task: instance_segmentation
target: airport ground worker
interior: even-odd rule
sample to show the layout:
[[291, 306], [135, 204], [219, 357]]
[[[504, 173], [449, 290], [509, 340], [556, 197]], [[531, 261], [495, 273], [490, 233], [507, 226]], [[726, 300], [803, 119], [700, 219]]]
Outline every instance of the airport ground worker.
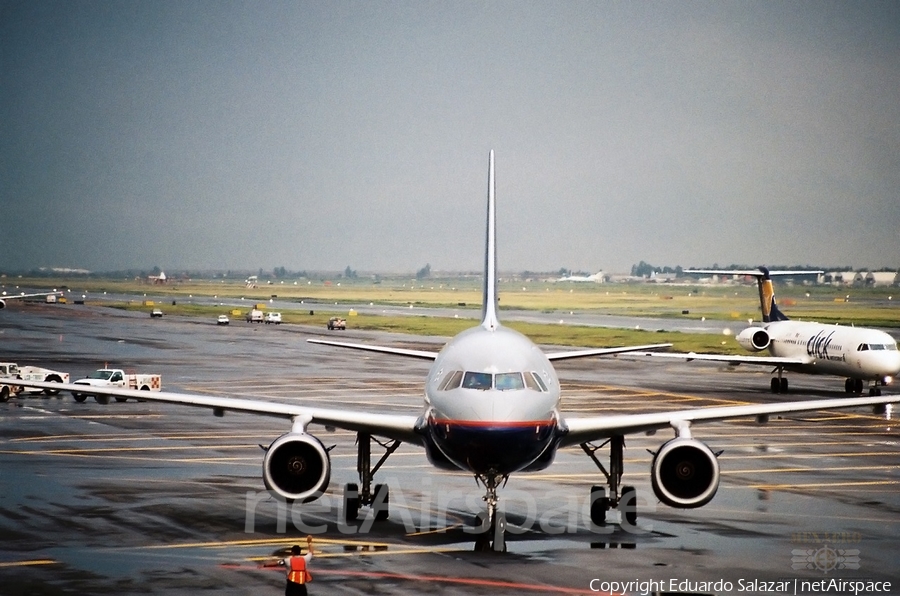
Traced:
[[312, 576], [308, 570], [308, 566], [314, 552], [312, 542], [312, 537], [307, 535], [307, 552], [301, 555], [301, 549], [299, 545], [294, 545], [291, 549], [291, 555], [288, 557], [264, 563], [261, 567], [270, 567], [281, 566], [285, 567], [286, 577], [286, 581], [285, 596], [308, 596], [307, 585], [312, 580]]

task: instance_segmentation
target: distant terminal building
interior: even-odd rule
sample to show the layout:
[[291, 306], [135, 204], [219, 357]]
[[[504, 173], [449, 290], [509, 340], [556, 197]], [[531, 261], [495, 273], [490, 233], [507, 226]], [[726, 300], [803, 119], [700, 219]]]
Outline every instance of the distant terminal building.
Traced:
[[870, 287], [880, 287], [900, 285], [900, 272], [890, 271], [880, 271], [876, 272], [866, 271], [830, 271], [821, 276], [820, 283], [841, 286]]
[[890, 271], [886, 272], [880, 271], [882, 272], [870, 272], [857, 274], [862, 278], [857, 281], [855, 278], [854, 285], [863, 285], [869, 287], [880, 287], [897, 285], [900, 281], [900, 273]]

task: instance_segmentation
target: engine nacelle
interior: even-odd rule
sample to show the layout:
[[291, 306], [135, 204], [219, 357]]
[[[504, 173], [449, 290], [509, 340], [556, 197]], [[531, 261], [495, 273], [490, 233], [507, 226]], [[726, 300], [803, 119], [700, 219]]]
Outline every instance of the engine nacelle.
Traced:
[[0, 299], [0, 309], [2, 309], [6, 307], [6, 304], [4, 300]]
[[675, 438], [664, 444], [656, 453], [651, 464], [651, 478], [652, 488], [658, 499], [670, 507], [679, 508], [694, 508], [702, 506], [709, 502], [716, 493], [719, 482], [719, 468], [717, 458], [707, 445], [692, 438]]
[[289, 501], [309, 502], [318, 499], [326, 490], [330, 481], [330, 459], [327, 451], [321, 442], [313, 436], [305, 433], [287, 433], [274, 441], [266, 452], [263, 464], [263, 477], [266, 488], [275, 495]]
[[736, 337], [737, 342], [745, 349], [753, 351], [761, 351], [766, 349], [770, 346], [771, 339], [766, 329], [759, 327], [750, 327], [740, 332]]

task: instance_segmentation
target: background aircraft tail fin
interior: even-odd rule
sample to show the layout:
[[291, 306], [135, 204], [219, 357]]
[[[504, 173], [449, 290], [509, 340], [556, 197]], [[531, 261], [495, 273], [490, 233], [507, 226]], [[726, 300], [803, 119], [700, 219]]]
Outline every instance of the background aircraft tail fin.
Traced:
[[762, 318], [763, 322], [783, 321], [789, 320], [776, 305], [774, 289], [771, 276], [789, 276], [816, 275], [824, 272], [819, 270], [771, 271], [765, 267], [760, 267], [756, 270], [732, 270], [686, 269], [683, 273], [696, 273], [720, 275], [745, 276], [755, 277], [758, 285]]
[[757, 277], [760, 299], [760, 303], [763, 322], [784, 321], [790, 319], [781, 312], [776, 303], [773, 283], [770, 276], [770, 272], [762, 266], [760, 269], [761, 275]]

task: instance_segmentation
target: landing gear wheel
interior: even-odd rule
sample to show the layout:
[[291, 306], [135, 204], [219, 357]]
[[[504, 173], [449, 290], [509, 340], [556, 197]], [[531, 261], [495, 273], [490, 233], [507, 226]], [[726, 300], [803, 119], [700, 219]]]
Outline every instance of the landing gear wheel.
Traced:
[[846, 379], [845, 380], [845, 392], [849, 394], [853, 392], [853, 379], [849, 378], [848, 378]]
[[109, 404], [111, 398], [107, 395], [95, 395], [94, 397], [96, 402], [100, 404]]
[[780, 381], [778, 378], [773, 377], [770, 384], [771, 392], [774, 394], [780, 393], [781, 386]]
[[507, 548], [505, 540], [506, 522], [505, 517], [500, 513], [496, 511], [492, 515], [487, 512], [482, 512], [476, 515], [475, 521], [476, 527], [479, 531], [476, 538], [473, 550], [475, 552], [507, 552]]
[[7, 402], [9, 399], [10, 395], [10, 391], [8, 386], [4, 386], [0, 387], [0, 402]]
[[349, 483], [345, 485], [344, 490], [343, 505], [345, 521], [349, 523], [357, 520], [360, 506], [358, 485], [354, 483]]
[[127, 400], [127, 398], [123, 397], [115, 397], [116, 402], [126, 402]]
[[635, 487], [631, 486], [623, 486], [619, 503], [619, 509], [622, 514], [622, 519], [628, 526], [635, 527], [637, 519], [637, 504]]
[[863, 390], [863, 383], [862, 379], [854, 379], [854, 390], [853, 392], [857, 394], [861, 394]]
[[786, 378], [781, 378], [780, 381], [780, 392], [784, 394], [788, 393], [788, 379]]
[[597, 526], [605, 525], [606, 520], [606, 515], [609, 508], [609, 499], [606, 495], [606, 486], [595, 485], [591, 487], [590, 498], [590, 515], [592, 523]]
[[85, 394], [73, 393], [72, 394], [72, 395], [75, 401], [80, 403], [85, 402], [87, 397]]
[[385, 484], [375, 484], [374, 499], [372, 505], [376, 521], [383, 521], [388, 519], [389, 515], [389, 487]]
[[475, 520], [475, 527], [480, 530], [477, 534], [474, 546], [474, 552], [489, 552], [491, 549], [491, 530], [487, 512], [483, 512], [476, 515]]
[[872, 396], [879, 396], [881, 395], [881, 391], [880, 387], [876, 386], [872, 386], [869, 391], [869, 395]]

